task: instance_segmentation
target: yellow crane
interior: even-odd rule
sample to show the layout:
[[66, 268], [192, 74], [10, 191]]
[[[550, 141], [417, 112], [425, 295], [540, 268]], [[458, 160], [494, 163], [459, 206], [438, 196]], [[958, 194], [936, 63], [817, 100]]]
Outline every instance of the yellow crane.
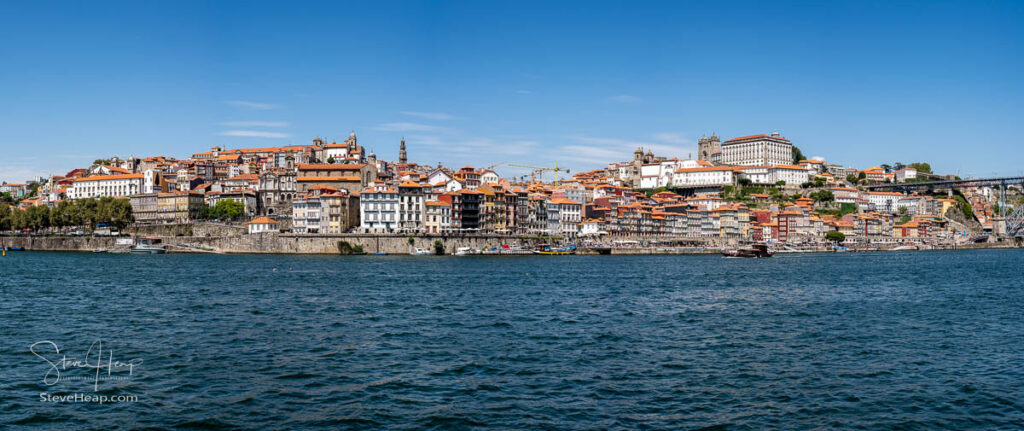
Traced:
[[521, 164], [515, 164], [509, 163], [508, 166], [519, 167], [524, 168], [533, 169], [530, 174], [532, 182], [538, 174], [541, 178], [543, 182], [543, 173], [549, 171], [554, 172], [555, 176], [554, 184], [559, 185], [559, 172], [563, 172], [567, 174], [571, 171], [567, 170], [569, 169], [559, 168], [556, 160], [554, 167], [544, 167]]

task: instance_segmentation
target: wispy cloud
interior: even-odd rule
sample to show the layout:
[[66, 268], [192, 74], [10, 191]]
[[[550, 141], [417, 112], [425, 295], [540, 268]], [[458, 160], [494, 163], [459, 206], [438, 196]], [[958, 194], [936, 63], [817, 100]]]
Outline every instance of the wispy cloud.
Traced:
[[284, 133], [261, 131], [243, 130], [230, 130], [218, 133], [222, 136], [245, 137], [272, 138], [287, 138], [291, 136]]
[[250, 101], [233, 100], [225, 102], [228, 104], [235, 107], [256, 110], [267, 110], [278, 109], [282, 106], [274, 104], [254, 102]]
[[287, 122], [269, 121], [232, 121], [228, 122], [220, 123], [225, 126], [236, 127], [267, 127], [276, 128], [287, 127], [291, 125]]
[[380, 131], [395, 132], [443, 132], [450, 131], [450, 129], [445, 127], [409, 122], [394, 122], [392, 123], [385, 123], [377, 126], [373, 129]]
[[530, 90], [521, 89], [516, 91], [517, 94], [526, 95], [531, 94], [534, 92]]
[[400, 114], [431, 120], [437, 120], [441, 121], [448, 120], [455, 120], [460, 118], [450, 114], [437, 112], [425, 112], [405, 111], [401, 111]]
[[662, 133], [657, 133], [652, 136], [654, 140], [669, 144], [678, 145], [686, 145], [690, 146], [695, 145], [694, 141], [688, 138], [682, 133], [666, 132]]
[[616, 103], [638, 103], [643, 101], [643, 99], [636, 96], [625, 94], [621, 94], [623, 95], [619, 95], [613, 96], [608, 98], [609, 101]]

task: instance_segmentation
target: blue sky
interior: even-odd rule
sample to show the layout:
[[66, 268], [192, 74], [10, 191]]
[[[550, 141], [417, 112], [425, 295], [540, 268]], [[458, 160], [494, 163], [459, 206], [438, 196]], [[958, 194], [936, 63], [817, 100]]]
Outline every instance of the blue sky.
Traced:
[[[247, 2], [6, 2], [0, 3], [0, 180], [20, 182], [30, 175], [61, 173], [100, 157], [162, 155], [184, 157], [218, 144], [229, 148], [309, 143], [316, 135], [341, 140], [354, 129], [362, 144], [384, 158], [396, 159], [399, 139], [406, 136], [412, 162], [483, 166], [503, 162], [567, 166], [575, 170], [602, 167], [608, 162], [629, 158], [636, 146], [652, 147], [657, 155], [687, 157], [702, 134], [714, 132], [725, 138], [778, 130], [809, 155], [860, 168], [887, 162], [929, 161], [937, 171], [975, 175], [1022, 174], [1022, 68], [1024, 3], [1018, 2], [532, 2], [364, 2], [353, 3]], [[498, 173], [512, 175], [522, 171], [503, 167]]]

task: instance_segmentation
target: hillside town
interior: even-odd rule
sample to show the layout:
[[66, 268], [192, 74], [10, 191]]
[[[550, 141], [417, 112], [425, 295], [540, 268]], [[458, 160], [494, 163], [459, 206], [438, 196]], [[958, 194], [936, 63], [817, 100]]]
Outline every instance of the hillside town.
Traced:
[[943, 190], [937, 193], [870, 190], [872, 185], [957, 179], [951, 175], [936, 175], [926, 162], [851, 168], [819, 158], [806, 159], [790, 140], [775, 132], [722, 140], [714, 134], [699, 139], [696, 158], [656, 154], [638, 147], [630, 160], [612, 162], [601, 168], [576, 173], [555, 167], [529, 167], [529, 174], [516, 177], [498, 174], [504, 165], [451, 167], [410, 162], [404, 138], [398, 145], [398, 161], [382, 160], [359, 143], [354, 132], [341, 142], [316, 138], [308, 145], [233, 149], [217, 146], [184, 159], [159, 156], [102, 159], [64, 173], [19, 184], [2, 184], [0, 190], [11, 209], [0, 207], [0, 229], [26, 231], [52, 229], [76, 223], [19, 215], [39, 206], [56, 209], [82, 200], [115, 199], [130, 203], [130, 215], [119, 222], [136, 226], [190, 223], [202, 219], [242, 225], [250, 235], [270, 232], [315, 235], [355, 233], [539, 235], [560, 238], [565, 241], [620, 242], [669, 240], [724, 243], [757, 242], [801, 245], [841, 238], [849, 243], [890, 244], [910, 241], [963, 242], [975, 240], [999, 229], [998, 190], [986, 186]]

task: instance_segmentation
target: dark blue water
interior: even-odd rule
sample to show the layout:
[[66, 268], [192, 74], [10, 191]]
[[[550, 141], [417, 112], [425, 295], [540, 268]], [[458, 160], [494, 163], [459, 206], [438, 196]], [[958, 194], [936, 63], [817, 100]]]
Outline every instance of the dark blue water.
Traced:
[[[111, 428], [346, 429], [1012, 429], [1024, 426], [1024, 250], [787, 255], [758, 260], [723, 259], [715, 256], [432, 257], [359, 257], [178, 255], [146, 256], [21, 252], [0, 259], [0, 424], [57, 429]], [[43, 384], [48, 364], [28, 351], [30, 344], [51, 340], [65, 353], [81, 357], [92, 342], [100, 339], [117, 360], [142, 359], [128, 380], [99, 382], [95, 392], [92, 380]], [[136, 395], [138, 401], [101, 404], [40, 401], [41, 394]]]

